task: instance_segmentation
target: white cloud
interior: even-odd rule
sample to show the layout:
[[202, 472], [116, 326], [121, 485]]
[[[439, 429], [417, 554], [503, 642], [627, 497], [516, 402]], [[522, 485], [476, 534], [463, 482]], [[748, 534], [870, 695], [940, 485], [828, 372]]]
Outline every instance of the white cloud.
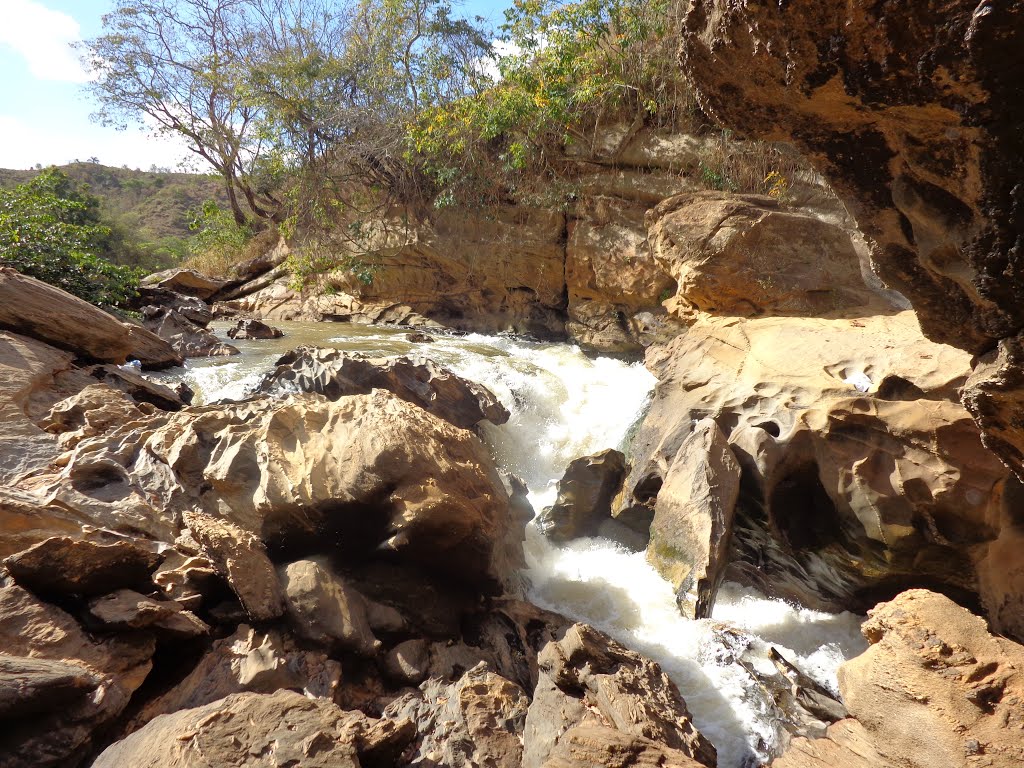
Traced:
[[59, 125], [37, 126], [11, 115], [0, 115], [0, 168], [30, 168], [36, 164], [49, 165], [62, 165], [78, 159], [83, 161], [95, 157], [104, 165], [148, 169], [153, 166], [177, 169], [182, 161], [194, 157], [179, 138], [171, 136], [153, 137], [141, 130], [132, 128], [122, 132], [92, 124], [73, 131]]
[[90, 78], [71, 45], [81, 38], [80, 24], [72, 17], [64, 13], [52, 10], [33, 0], [3, 0], [2, 22], [0, 22], [0, 45], [9, 45], [25, 59], [33, 76], [41, 80], [76, 82], [87, 82]]

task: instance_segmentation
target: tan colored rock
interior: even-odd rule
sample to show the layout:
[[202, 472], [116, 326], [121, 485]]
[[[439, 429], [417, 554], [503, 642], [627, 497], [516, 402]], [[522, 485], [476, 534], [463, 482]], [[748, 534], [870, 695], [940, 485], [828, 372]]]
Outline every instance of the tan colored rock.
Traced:
[[199, 637], [209, 633], [209, 626], [174, 601], [158, 601], [131, 590], [123, 589], [89, 600], [89, 615], [101, 624], [106, 631], [133, 631], [141, 629], [152, 629], [173, 638], [185, 639]]
[[0, 487], [0, 559], [28, 549], [42, 541], [55, 537], [79, 536], [88, 519], [73, 509], [57, 503], [44, 504], [34, 497], [17, 489]]
[[[0, 749], [5, 765], [14, 768], [60, 768], [78, 763], [88, 752], [94, 732], [109, 725], [128, 705], [129, 699], [148, 675], [155, 646], [151, 637], [93, 639], [64, 611], [40, 601], [19, 586], [0, 587], [0, 640], [16, 690], [7, 689], [3, 695], [15, 708], [29, 706], [36, 710], [34, 714], [18, 721], [18, 727], [0, 729]], [[50, 687], [55, 684], [67, 694], [30, 696], [20, 681], [31, 672], [40, 685]], [[35, 676], [40, 673], [48, 676], [48, 683]], [[85, 696], [72, 695], [79, 689]]]
[[367, 656], [374, 656], [383, 645], [375, 638], [368, 619], [366, 602], [362, 595], [343, 579], [332, 572], [324, 562], [301, 560], [289, 564], [280, 571], [281, 582], [285, 592], [289, 615], [297, 633], [307, 639], [330, 648], [337, 645]]
[[257, 535], [230, 522], [195, 510], [184, 510], [182, 520], [208, 560], [232, 588], [249, 617], [255, 621], [267, 621], [278, 618], [285, 613], [287, 603], [285, 594], [263, 543]]
[[379, 725], [367, 725], [368, 717], [357, 712], [345, 712], [329, 701], [309, 699], [291, 691], [279, 691], [269, 695], [250, 693], [233, 695], [204, 706], [157, 718], [143, 728], [109, 747], [93, 763], [94, 768], [119, 768], [130, 765], [134, 768], [197, 768], [197, 755], [201, 755], [202, 765], [253, 768], [275, 765], [287, 765], [296, 768], [359, 768], [361, 755], [387, 759], [398, 755], [411, 734], [409, 726], [384, 722]]
[[61, 448], [65, 450], [72, 448], [84, 437], [93, 437], [103, 434], [116, 426], [152, 415], [155, 407], [148, 403], [137, 403], [125, 394], [106, 384], [98, 383], [87, 387], [77, 394], [56, 404], [38, 424], [41, 428], [50, 433], [59, 435], [58, 441]]
[[142, 280], [142, 287], [163, 289], [188, 296], [192, 296], [204, 300], [208, 299], [216, 293], [225, 285], [225, 281], [217, 280], [201, 274], [194, 270], [173, 268], [151, 274]]
[[741, 470], [721, 431], [712, 419], [703, 419], [695, 424], [693, 433], [686, 439], [670, 465], [656, 502], [647, 554], [648, 561], [677, 589], [677, 599], [681, 612], [690, 619], [710, 618], [718, 589], [724, 576], [740, 484]]
[[423, 683], [418, 694], [408, 694], [395, 700], [384, 710], [384, 718], [395, 720], [409, 719], [415, 723], [417, 733], [413, 763], [445, 765], [487, 765], [496, 768], [519, 768], [522, 764], [522, 732], [530, 699], [521, 688], [491, 671], [484, 662], [465, 672], [457, 682], [449, 684], [433, 678]]
[[530, 707], [525, 733], [526, 749], [523, 765], [527, 768], [544, 765], [570, 729], [581, 724], [595, 723], [611, 727], [626, 735], [648, 739], [683, 753], [703, 765], [714, 766], [717, 758], [715, 748], [694, 726], [686, 704], [675, 685], [655, 662], [627, 649], [597, 630], [585, 624], [575, 624], [566, 631], [563, 640], [549, 643], [539, 655], [538, 664], [542, 674]]
[[618, 768], [699, 768], [704, 765], [680, 750], [672, 749], [657, 741], [630, 734], [599, 724], [575, 726], [565, 733], [543, 764], [543, 768], [604, 768], [611, 766]]
[[705, 113], [747, 137], [795, 142], [835, 186], [868, 237], [876, 243], [871, 259], [882, 278], [910, 299], [929, 338], [981, 353], [1024, 325], [1024, 283], [1015, 276], [1021, 272], [1022, 212], [1014, 190], [1024, 171], [1021, 133], [1024, 84], [1003, 74], [1021, 62], [1024, 37], [1024, 11], [1019, 4], [837, 4], [828, 0], [800, 0], [766, 6], [714, 0], [690, 5], [682, 25], [680, 62]]
[[508, 422], [509, 412], [491, 392], [481, 385], [463, 378], [425, 357], [371, 358], [360, 354], [312, 346], [301, 346], [282, 356], [277, 362], [276, 370], [266, 375], [260, 385], [262, 392], [298, 391], [322, 394], [332, 400], [348, 395], [368, 394], [374, 389], [384, 389], [457, 426], [467, 429], [485, 419], [496, 425]]
[[849, 233], [812, 215], [790, 209], [767, 197], [707, 191], [673, 197], [664, 201], [647, 213], [650, 244], [655, 260], [677, 282], [677, 298], [693, 309], [714, 314], [749, 316], [766, 314], [814, 316], [870, 303], [873, 297], [864, 284], [859, 259]]
[[1016, 480], [981, 444], [980, 432], [958, 400], [957, 391], [971, 369], [968, 354], [924, 339], [911, 312], [855, 318], [704, 318], [666, 347], [649, 351], [648, 364], [660, 379], [653, 403], [634, 444], [633, 467], [619, 511], [653, 507], [671, 464], [696, 420], [709, 416], [719, 424], [742, 468], [748, 513], [734, 530], [729, 577], [805, 603], [838, 609], [866, 609], [873, 601], [872, 588], [896, 589], [926, 579], [980, 595], [1002, 628], [1018, 626], [994, 609], [1007, 601], [1020, 605], [1020, 587], [1004, 583], [983, 587], [977, 569], [1012, 517]]
[[229, 695], [246, 692], [271, 693], [281, 689], [300, 691], [315, 699], [331, 699], [338, 687], [341, 677], [341, 664], [322, 653], [300, 650], [275, 631], [260, 632], [241, 624], [232, 635], [216, 641], [186, 677], [167, 692], [147, 703], [129, 725], [132, 731], [162, 715], [204, 706], [222, 700]]
[[1020, 737], [1024, 724], [1024, 646], [989, 634], [984, 621], [943, 596], [923, 590], [911, 590], [873, 609], [862, 630], [872, 644], [867, 651], [840, 667], [839, 680], [844, 700], [857, 725], [842, 721], [830, 727], [827, 740], [795, 740], [790, 751], [772, 765], [788, 768], [800, 768], [823, 765], [826, 758], [836, 760], [831, 765], [862, 765], [874, 768], [932, 768], [939, 765], [957, 768], [979, 765], [1010, 768], [1024, 762], [1024, 742]]
[[162, 366], [181, 362], [166, 345], [138, 326], [127, 326], [108, 313], [64, 291], [5, 267], [0, 269], [0, 328], [37, 339], [85, 358], [106, 362], [123, 363], [129, 355], [140, 359], [144, 365]]
[[418, 685], [427, 677], [429, 670], [429, 650], [427, 641], [421, 637], [400, 643], [388, 653], [385, 659], [385, 666], [389, 675], [395, 680], [405, 684]]

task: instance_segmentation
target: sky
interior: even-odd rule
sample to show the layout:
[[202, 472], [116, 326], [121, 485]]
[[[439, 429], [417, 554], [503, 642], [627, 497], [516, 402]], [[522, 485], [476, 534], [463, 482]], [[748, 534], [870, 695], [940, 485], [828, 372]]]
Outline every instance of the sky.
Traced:
[[[93, 37], [102, 32], [102, 16], [113, 8], [116, 0], [0, 0], [0, 168], [28, 168], [96, 159], [102, 164], [147, 170], [152, 167], [176, 169], [191, 156], [184, 144], [169, 137], [154, 137], [140, 127], [121, 131], [103, 127], [89, 118], [96, 109], [84, 87], [89, 77], [71, 46], [76, 41]], [[503, 20], [503, 10], [512, 0], [468, 0], [458, 6], [463, 13], [483, 16], [496, 25]]]

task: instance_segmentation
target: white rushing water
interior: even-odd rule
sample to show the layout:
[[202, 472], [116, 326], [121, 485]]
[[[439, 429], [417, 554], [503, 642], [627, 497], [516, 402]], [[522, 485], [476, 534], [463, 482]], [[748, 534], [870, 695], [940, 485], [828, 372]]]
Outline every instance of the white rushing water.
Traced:
[[[835, 615], [802, 609], [733, 584], [726, 584], [718, 596], [712, 620], [691, 621], [678, 614], [672, 589], [647, 562], [643, 552], [631, 552], [604, 538], [585, 538], [560, 546], [551, 545], [532, 525], [528, 528], [526, 551], [531, 600], [541, 606], [594, 625], [626, 645], [658, 661], [680, 688], [699, 729], [717, 746], [721, 768], [746, 768], [766, 761], [779, 737], [773, 713], [748, 672], [733, 660], [748, 647], [763, 658], [769, 644], [829, 688], [835, 691], [838, 664], [867, 647], [859, 632], [861, 617], [846, 613]], [[207, 400], [240, 397], [253, 386], [281, 352], [300, 343], [317, 343], [379, 355], [423, 354], [490, 389], [509, 409], [512, 418], [504, 426], [485, 425], [482, 432], [500, 466], [522, 478], [529, 486], [531, 502], [538, 511], [554, 499], [555, 485], [572, 459], [608, 448], [624, 449], [630, 430], [642, 416], [655, 382], [643, 366], [605, 358], [590, 359], [575, 347], [563, 344], [543, 344], [497, 336], [438, 337], [434, 344], [414, 345], [398, 331], [352, 326], [283, 324], [290, 339], [240, 344], [243, 357], [193, 364], [184, 378]], [[771, 670], [770, 663], [763, 659], [755, 665]]]

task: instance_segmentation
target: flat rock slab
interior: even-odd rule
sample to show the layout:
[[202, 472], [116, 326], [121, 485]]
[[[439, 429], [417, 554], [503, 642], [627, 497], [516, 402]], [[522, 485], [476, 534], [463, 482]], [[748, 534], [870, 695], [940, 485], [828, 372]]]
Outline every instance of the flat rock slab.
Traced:
[[39, 543], [22, 552], [9, 557], [3, 562], [17, 583], [39, 594], [61, 594], [100, 595], [124, 587], [138, 586], [149, 582], [150, 575], [160, 563], [161, 556], [140, 545], [127, 541], [122, 541], [111, 544], [102, 544], [65, 537], [54, 537]]

